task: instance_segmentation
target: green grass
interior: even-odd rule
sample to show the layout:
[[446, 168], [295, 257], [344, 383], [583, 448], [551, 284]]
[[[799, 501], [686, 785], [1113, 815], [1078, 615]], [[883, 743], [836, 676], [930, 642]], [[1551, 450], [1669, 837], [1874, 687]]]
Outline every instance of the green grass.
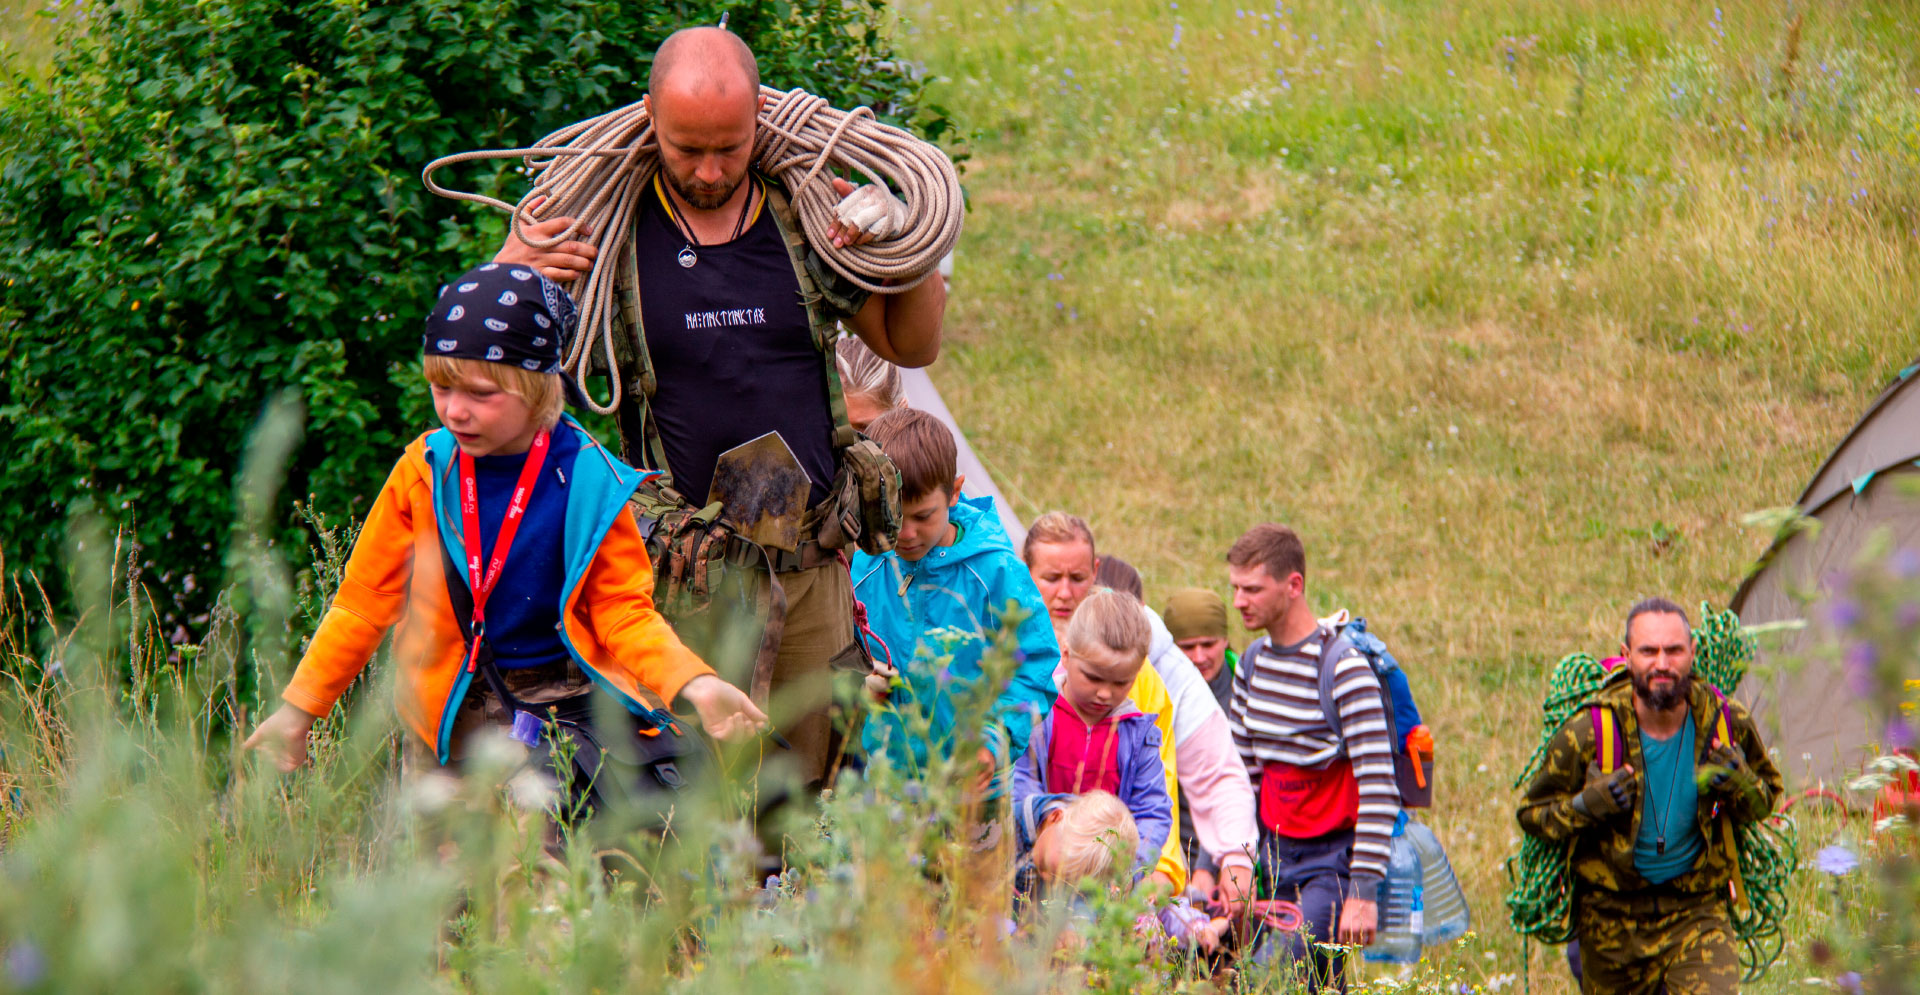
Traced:
[[[1020, 511], [1076, 510], [1147, 577], [1151, 600], [1187, 583], [1223, 588], [1222, 551], [1251, 522], [1284, 520], [1307, 537], [1315, 604], [1367, 614], [1410, 668], [1442, 753], [1434, 824], [1468, 887], [1479, 931], [1422, 967], [1419, 983], [1511, 988], [1523, 948], [1504, 925], [1502, 860], [1516, 844], [1509, 779], [1535, 744], [1538, 700], [1550, 662], [1572, 649], [1609, 650], [1626, 604], [1647, 593], [1723, 603], [1766, 539], [1738, 525], [1746, 511], [1785, 503], [1920, 336], [1920, 24], [1905, 3], [1699, 5], [1521, 0], [1476, 4], [1302, 1], [1248, 11], [1190, 0], [1184, 3], [905, 3], [901, 46], [941, 79], [936, 93], [968, 131], [970, 212], [935, 380]], [[196, 684], [163, 676], [164, 638], [140, 621], [138, 584], [117, 575], [85, 625], [54, 626], [17, 590], [0, 603], [0, 656], [22, 673], [90, 646], [114, 681], [101, 702], [35, 683], [5, 690], [8, 808], [0, 937], [33, 939], [66, 991], [119, 988], [533, 991], [788, 989], [1034, 990], [1138, 983], [1124, 936], [1093, 937], [1085, 973], [996, 940], [1001, 886], [926, 819], [950, 794], [910, 804], [855, 794], [835, 800], [832, 838], [796, 829], [815, 868], [764, 913], [727, 835], [699, 836], [695, 861], [641, 852], [648, 868], [687, 872], [701, 887], [626, 885], [604, 886], [588, 853], [539, 870], [525, 823], [483, 791], [441, 831], [458, 839], [450, 855], [384, 803], [393, 776], [383, 695], [329, 729], [319, 768], [288, 783], [246, 775], [215, 728], [259, 709], [216, 632]], [[1785, 991], [1867, 962], [1812, 964], [1806, 942], [1857, 930], [1884, 906], [1860, 875], [1833, 881], [1801, 875], [1789, 958], [1752, 991]], [[17, 6], [0, 13], [0, 37], [31, 59], [47, 58], [47, 27]], [[1865, 830], [1818, 812], [1802, 827], [1805, 853]], [[1533, 989], [1569, 992], [1557, 952], [1532, 948]], [[233, 625], [266, 627], [256, 607]], [[437, 933], [432, 915], [465, 906]]]
[[[1611, 649], [1626, 605], [1649, 593], [1723, 604], [1767, 538], [1738, 525], [1745, 512], [1787, 503], [1874, 392], [1920, 348], [1920, 23], [1906, 4], [1689, 5], [1514, 0], [1470, 5], [1299, 2], [1237, 10], [1238, 4], [909, 3], [907, 48], [943, 79], [936, 94], [973, 135], [965, 181], [972, 201], [935, 381], [1023, 515], [1060, 507], [1088, 516], [1106, 547], [1143, 569], [1151, 599], [1188, 583], [1224, 589], [1223, 550], [1248, 524], [1271, 519], [1295, 525], [1307, 540], [1314, 602], [1367, 614], [1411, 667], [1445, 770], [1431, 821], [1452, 850], [1479, 918], [1481, 946], [1448, 965], [1480, 981], [1518, 970], [1520, 943], [1504, 926], [1502, 858], [1515, 841], [1508, 780], [1534, 744], [1546, 669], [1565, 651]], [[1799, 945], [1759, 990], [1784, 990], [1816, 971]], [[1536, 990], [1567, 991], [1556, 955], [1534, 950]], [[1790, 23], [1804, 14], [1791, 58]]]
[[51, 60], [59, 18], [74, 18], [75, 3], [50, 3], [45, 0], [6, 0], [0, 7], [0, 53], [8, 53], [26, 66], [43, 67]]

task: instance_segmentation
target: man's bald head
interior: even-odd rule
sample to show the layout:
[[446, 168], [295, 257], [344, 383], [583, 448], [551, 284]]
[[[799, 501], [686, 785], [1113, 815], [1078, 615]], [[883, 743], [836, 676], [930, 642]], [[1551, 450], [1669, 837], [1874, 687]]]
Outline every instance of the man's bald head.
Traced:
[[719, 27], [695, 27], [677, 30], [661, 44], [653, 57], [647, 88], [651, 94], [670, 88], [695, 91], [710, 91], [725, 95], [740, 87], [750, 96], [758, 96], [760, 82], [757, 61], [752, 51], [736, 34]]

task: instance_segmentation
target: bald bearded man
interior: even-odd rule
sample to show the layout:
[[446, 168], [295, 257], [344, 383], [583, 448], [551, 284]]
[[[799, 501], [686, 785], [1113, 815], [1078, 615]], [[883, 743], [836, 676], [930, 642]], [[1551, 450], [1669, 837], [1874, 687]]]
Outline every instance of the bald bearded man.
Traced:
[[[767, 199], [776, 182], [751, 171], [762, 98], [757, 61], [745, 42], [722, 28], [690, 28], [672, 34], [655, 54], [644, 100], [658, 139], [660, 168], [646, 187], [631, 239], [638, 284], [623, 296], [623, 320], [637, 314], [640, 328], [623, 330], [644, 342], [658, 385], [647, 401], [675, 488], [697, 506], [705, 502], [719, 455], [769, 432], [779, 432], [810, 478], [809, 508], [819, 509], [840, 467], [825, 363], [813, 340], [810, 307], [831, 308], [827, 300], [804, 301], [792, 258]], [[852, 591], [846, 567], [808, 534], [799, 552], [775, 564], [788, 611], [771, 682], [775, 721], [792, 742], [802, 782], [818, 785], [826, 776], [832, 739], [830, 661], [854, 651]], [[924, 367], [937, 357], [945, 302], [944, 281], [930, 278], [904, 293], [881, 295], [836, 288], [843, 307], [823, 314], [841, 321], [881, 358], [902, 367]], [[593, 266], [595, 249], [575, 240], [541, 251], [510, 235], [495, 261], [531, 265], [558, 282], [575, 281]], [[629, 401], [620, 418], [629, 456], [653, 464], [639, 438], [638, 417]], [[836, 223], [828, 233], [835, 246], [861, 244], [874, 236]], [[572, 218], [556, 218], [528, 227], [533, 236], [548, 239], [568, 229]], [[887, 193], [834, 178], [838, 195], [871, 198]], [[724, 675], [729, 661], [714, 661]]]

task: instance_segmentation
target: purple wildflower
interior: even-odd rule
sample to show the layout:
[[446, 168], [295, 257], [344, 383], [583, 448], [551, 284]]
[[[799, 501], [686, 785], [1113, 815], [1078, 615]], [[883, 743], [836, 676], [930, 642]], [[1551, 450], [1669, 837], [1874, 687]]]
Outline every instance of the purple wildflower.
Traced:
[[1842, 598], [1831, 601], [1827, 606], [1827, 614], [1829, 622], [1835, 627], [1842, 629], [1850, 628], [1859, 621], [1861, 614], [1859, 604], [1849, 599]]
[[1859, 864], [1858, 858], [1851, 850], [1841, 845], [1833, 845], [1822, 849], [1814, 857], [1814, 866], [1822, 872], [1835, 877], [1845, 876], [1857, 868]]
[[1897, 751], [1910, 749], [1914, 746], [1915, 738], [1912, 728], [1908, 721], [1902, 716], [1895, 716], [1889, 720], [1883, 738], [1883, 744], [1886, 748]]
[[15, 988], [24, 989], [36, 986], [43, 980], [46, 973], [46, 963], [44, 957], [35, 945], [24, 941], [9, 947], [5, 957], [5, 966], [8, 979]]
[[1844, 671], [1850, 691], [1857, 697], [1867, 697], [1873, 693], [1875, 685], [1875, 668], [1879, 660], [1878, 646], [1868, 641], [1858, 641], [1849, 645], [1843, 656]]
[[1896, 551], [1888, 558], [1887, 569], [1896, 579], [1907, 580], [1920, 576], [1920, 549], [1906, 547]]

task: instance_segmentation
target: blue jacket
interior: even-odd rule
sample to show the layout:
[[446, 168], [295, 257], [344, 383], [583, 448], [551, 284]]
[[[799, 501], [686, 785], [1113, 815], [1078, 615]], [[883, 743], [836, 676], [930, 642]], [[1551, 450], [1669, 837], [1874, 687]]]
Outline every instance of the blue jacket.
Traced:
[[[1016, 670], [992, 702], [991, 721], [982, 733], [1002, 764], [1024, 752], [1034, 717], [1047, 709], [1056, 693], [1052, 680], [1059, 653], [1047, 611], [1027, 569], [1014, 551], [989, 498], [961, 498], [949, 513], [961, 534], [954, 546], [933, 548], [919, 562], [904, 563], [897, 554], [855, 554], [851, 567], [856, 596], [866, 605], [872, 637], [865, 637], [876, 660], [891, 660], [905, 682], [892, 693], [893, 711], [874, 714], [863, 727], [862, 744], [870, 755], [885, 750], [896, 766], [914, 773], [924, 768], [931, 751], [950, 751], [954, 736], [955, 700], [982, 679], [981, 660], [1011, 607], [1023, 615], [1014, 634], [1017, 641]], [[902, 716], [915, 712], [931, 721], [926, 739], [911, 731]]]
[[[1141, 713], [1129, 701], [1121, 704], [1117, 728], [1116, 760], [1120, 769], [1117, 797], [1134, 817], [1140, 840], [1134, 863], [1136, 880], [1153, 869], [1172, 830], [1172, 803], [1167, 791], [1165, 769], [1160, 758], [1161, 737], [1152, 715]], [[1029, 800], [1047, 793], [1046, 776], [1054, 715], [1050, 709], [1038, 728], [1034, 728], [1026, 755], [1014, 766], [1012, 798], [1016, 814], [1027, 812]], [[1035, 825], [1048, 809], [1036, 805], [1030, 815]], [[1032, 846], [1023, 838], [1023, 846]]]

